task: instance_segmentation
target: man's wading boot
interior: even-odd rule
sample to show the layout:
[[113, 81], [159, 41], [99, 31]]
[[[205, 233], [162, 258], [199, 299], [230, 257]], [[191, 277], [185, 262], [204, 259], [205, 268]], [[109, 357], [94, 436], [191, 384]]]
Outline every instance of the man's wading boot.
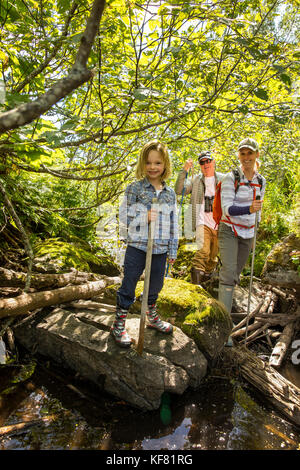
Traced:
[[200, 285], [200, 283], [204, 281], [206, 276], [204, 271], [200, 270], [196, 268], [192, 267], [191, 270], [191, 277], [192, 283], [196, 285]]
[[156, 304], [155, 304], [148, 306], [149, 309], [147, 313], [147, 314], [149, 322], [147, 326], [149, 328], [153, 328], [163, 333], [167, 334], [171, 334], [173, 330], [173, 326], [170, 323], [162, 321], [159, 317], [157, 313], [157, 309]]
[[128, 310], [122, 309], [121, 308], [117, 306], [116, 309], [116, 318], [111, 329], [111, 333], [116, 343], [121, 347], [130, 347], [132, 343], [132, 341], [125, 329], [125, 324], [128, 312]]
[[[231, 314], [232, 305], [233, 297], [234, 286], [219, 284], [218, 300], [224, 304], [229, 314]], [[229, 337], [226, 346], [232, 347], [233, 345], [232, 339], [230, 335]]]

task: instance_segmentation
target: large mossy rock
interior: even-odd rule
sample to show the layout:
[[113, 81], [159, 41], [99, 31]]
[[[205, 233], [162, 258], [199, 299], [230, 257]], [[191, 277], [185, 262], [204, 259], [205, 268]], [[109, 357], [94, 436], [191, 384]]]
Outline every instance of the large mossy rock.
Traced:
[[109, 254], [100, 246], [96, 249], [92, 251], [89, 244], [78, 238], [68, 242], [58, 238], [51, 238], [46, 240], [36, 242], [34, 249], [35, 254], [34, 269], [39, 272], [56, 273], [60, 273], [68, 271], [72, 268], [83, 271], [110, 276], [116, 276], [120, 274], [120, 269]]
[[277, 286], [289, 288], [295, 288], [299, 296], [300, 292], [300, 278], [299, 274], [300, 258], [300, 239], [293, 232], [280, 242], [275, 245], [267, 257], [262, 272], [262, 278], [263, 282]]
[[[182, 280], [170, 278], [165, 278], [164, 285], [159, 295], [157, 303], [161, 318], [170, 322], [182, 329], [183, 332], [193, 339], [201, 352], [210, 360], [215, 359], [221, 352], [230, 334], [232, 327], [232, 321], [230, 316], [224, 306], [210, 295], [201, 287]], [[130, 308], [133, 313], [140, 313], [141, 306], [140, 297], [143, 291], [143, 282], [141, 281], [137, 284], [136, 293], [137, 302]], [[115, 296], [117, 286], [109, 286], [106, 290], [111, 301]]]
[[158, 304], [161, 311], [175, 317], [175, 324], [179, 326], [186, 334], [194, 340], [201, 352], [209, 359], [215, 359], [221, 352], [230, 334], [232, 327], [232, 322], [230, 316], [222, 304], [212, 297], [201, 287], [182, 280], [170, 279], [166, 279], [158, 300]]
[[[109, 331], [115, 317], [114, 312], [114, 307], [107, 305], [107, 312], [102, 304], [94, 304], [94, 309], [87, 309], [84, 302], [73, 309], [67, 307], [57, 308], [50, 312], [42, 312], [33, 318], [27, 318], [15, 327], [15, 334], [18, 340], [27, 348], [52, 359], [66, 367], [70, 368], [96, 384], [100, 389], [118, 398], [126, 401], [135, 407], [148, 410], [158, 409], [165, 393], [182, 394], [188, 387], [197, 388], [206, 374], [207, 368], [207, 361], [203, 354], [199, 351], [194, 341], [182, 332], [179, 328], [175, 328], [172, 335], [165, 335], [151, 329], [146, 328], [144, 338], [144, 346], [142, 355], [138, 354], [134, 346], [128, 349], [122, 349], [116, 344]], [[140, 317], [129, 315], [126, 322], [126, 328], [130, 336], [138, 343]]]

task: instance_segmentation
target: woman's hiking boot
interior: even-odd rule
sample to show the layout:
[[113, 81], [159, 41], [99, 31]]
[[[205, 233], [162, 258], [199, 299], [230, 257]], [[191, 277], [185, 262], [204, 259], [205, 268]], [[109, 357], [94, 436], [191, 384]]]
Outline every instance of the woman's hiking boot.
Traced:
[[157, 330], [163, 333], [167, 334], [171, 334], [173, 330], [173, 326], [169, 323], [161, 320], [157, 312], [157, 308], [156, 304], [155, 304], [148, 306], [149, 309], [147, 313], [147, 314], [149, 322], [147, 326], [147, 327], [156, 329]]
[[111, 328], [111, 333], [116, 343], [121, 347], [130, 347], [132, 343], [132, 341], [125, 329], [125, 324], [128, 312], [128, 310], [122, 309], [121, 308], [117, 306], [116, 309], [116, 317], [114, 322]]

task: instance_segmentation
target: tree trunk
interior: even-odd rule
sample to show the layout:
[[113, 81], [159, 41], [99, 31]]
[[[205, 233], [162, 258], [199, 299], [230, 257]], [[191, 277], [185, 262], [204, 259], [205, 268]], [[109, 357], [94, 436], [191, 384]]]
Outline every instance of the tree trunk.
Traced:
[[[80, 272], [75, 270], [69, 273], [59, 274], [40, 274], [33, 273], [31, 276], [31, 287], [38, 289], [49, 288], [47, 287], [57, 288], [65, 286], [68, 284], [72, 284], [77, 285], [86, 283], [86, 282], [99, 280], [101, 276], [93, 274], [94, 273]], [[26, 273], [12, 271], [4, 268], [0, 268], [0, 287], [24, 287], [26, 279]]]
[[250, 383], [261, 393], [281, 412], [291, 421], [297, 425], [300, 425], [300, 389], [286, 379], [273, 368], [267, 364], [244, 346], [238, 346], [240, 347], [226, 348], [225, 354], [237, 365], [242, 376]]
[[99, 281], [91, 282], [83, 285], [63, 287], [58, 289], [38, 292], [30, 294], [23, 294], [14, 298], [4, 299], [0, 299], [0, 318], [11, 316], [23, 315], [35, 309], [52, 305], [64, 303], [74, 300], [91, 298], [99, 294], [107, 285], [119, 282], [120, 278], [110, 278], [108, 277]]

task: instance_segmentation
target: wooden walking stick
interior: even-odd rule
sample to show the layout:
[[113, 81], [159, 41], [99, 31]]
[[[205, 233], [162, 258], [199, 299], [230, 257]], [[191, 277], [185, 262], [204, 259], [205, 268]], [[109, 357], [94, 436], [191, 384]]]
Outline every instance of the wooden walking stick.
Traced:
[[[248, 333], [248, 325], [249, 321], [250, 305], [251, 300], [252, 284], [253, 279], [254, 263], [255, 254], [256, 240], [257, 233], [258, 219], [258, 215], [259, 211], [257, 211], [255, 215], [255, 220], [254, 235], [252, 253], [251, 273], [250, 277], [249, 292], [248, 298], [247, 315], [245, 339], [244, 341], [246, 345]], [[260, 195], [256, 196], [256, 200], [260, 199]]]
[[[152, 254], [153, 248], [153, 241], [155, 230], [155, 219], [154, 221], [150, 221], [148, 229], [148, 238], [146, 258], [145, 269], [144, 286], [142, 299], [141, 314], [139, 330], [139, 335], [137, 348], [137, 352], [142, 356], [144, 341], [144, 334], [146, 317], [146, 313], [148, 309], [148, 297], [150, 281], [151, 269]], [[157, 203], [157, 198], [152, 198], [152, 206]]]

